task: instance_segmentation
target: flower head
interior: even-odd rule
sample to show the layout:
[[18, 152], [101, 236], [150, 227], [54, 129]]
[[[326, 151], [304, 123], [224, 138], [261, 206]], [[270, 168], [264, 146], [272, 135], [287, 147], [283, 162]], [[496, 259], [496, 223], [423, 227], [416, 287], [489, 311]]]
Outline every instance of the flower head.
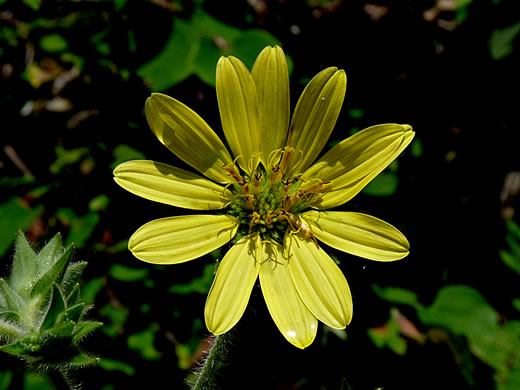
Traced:
[[155, 161], [129, 161], [118, 166], [114, 172], [116, 182], [125, 189], [150, 200], [193, 210], [224, 210], [220, 213], [177, 216], [151, 221], [137, 230], [129, 240], [129, 248], [139, 260], [157, 264], [177, 264], [200, 257], [231, 241], [233, 245], [221, 260], [205, 306], [205, 318], [208, 329], [217, 336], [231, 329], [243, 315], [253, 288], [258, 278], [269, 311], [278, 328], [286, 339], [299, 348], [306, 348], [315, 338], [318, 320], [334, 328], [345, 329], [352, 317], [352, 297], [343, 273], [320, 245], [320, 241], [338, 250], [377, 261], [399, 260], [408, 254], [409, 245], [404, 235], [391, 225], [374, 217], [356, 212], [324, 211], [346, 203], [392, 162], [411, 141], [415, 133], [409, 125], [386, 124], [370, 127], [339, 143], [314, 162], [325, 145], [339, 115], [346, 89], [346, 72], [333, 67], [325, 69], [312, 79], [303, 92], [290, 119], [289, 84], [286, 58], [281, 47], [265, 47], [259, 55], [250, 73], [238, 58], [224, 56], [218, 61], [216, 90], [224, 134], [232, 154], [202, 118], [179, 101], [161, 94], [154, 94], [146, 101], [146, 114], [150, 127], [159, 140], [176, 155], [206, 177]]

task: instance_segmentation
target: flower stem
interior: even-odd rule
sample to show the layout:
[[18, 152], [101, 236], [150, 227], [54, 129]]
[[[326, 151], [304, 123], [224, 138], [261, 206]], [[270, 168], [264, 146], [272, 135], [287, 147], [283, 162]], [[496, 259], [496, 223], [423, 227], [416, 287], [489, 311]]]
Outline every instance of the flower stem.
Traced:
[[218, 378], [222, 376], [223, 369], [227, 366], [228, 356], [235, 337], [235, 330], [231, 329], [230, 331], [219, 336], [215, 336], [207, 356], [196, 374], [197, 376], [191, 390], [206, 390], [219, 389], [221, 388], [218, 383]]

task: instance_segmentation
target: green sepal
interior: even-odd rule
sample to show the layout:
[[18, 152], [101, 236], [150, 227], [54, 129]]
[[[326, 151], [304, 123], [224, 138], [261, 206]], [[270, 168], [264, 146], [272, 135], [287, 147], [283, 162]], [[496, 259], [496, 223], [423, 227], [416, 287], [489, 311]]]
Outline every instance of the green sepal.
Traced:
[[51, 287], [54, 282], [60, 283], [66, 266], [70, 260], [71, 255], [73, 250], [73, 246], [71, 244], [65, 251], [56, 261], [52, 266], [38, 281], [33, 288], [31, 292], [31, 299], [38, 295], [45, 295]]
[[74, 287], [70, 293], [67, 297], [66, 300], [67, 307], [71, 307], [79, 303], [80, 295], [80, 288], [79, 283], [76, 283]]
[[3, 311], [4, 310], [0, 311], [0, 318], [2, 318], [7, 321], [19, 321], [20, 319], [19, 313], [12, 311], [7, 310]]
[[37, 262], [39, 274], [44, 274], [56, 263], [56, 259], [59, 258], [62, 253], [63, 249], [63, 245], [62, 241], [61, 234], [58, 233], [42, 248], [37, 257]]
[[62, 370], [66, 371], [72, 368], [82, 368], [94, 365], [99, 363], [100, 359], [97, 357], [93, 357], [85, 354], [77, 349], [67, 351], [68, 355], [65, 361], [58, 360], [52, 361], [45, 361], [42, 365], [47, 369]]
[[101, 322], [89, 321], [83, 321], [79, 323], [78, 323], [75, 328], [73, 338], [73, 342], [77, 342], [84, 337], [99, 327], [103, 325], [103, 323]]
[[33, 279], [32, 281], [33, 275], [37, 275], [38, 267], [37, 256], [29, 244], [23, 232], [19, 231], [16, 238], [15, 247], [15, 251], [11, 273], [9, 280], [11, 286], [16, 290], [18, 294], [25, 295], [23, 290], [27, 290], [32, 285]]
[[0, 293], [3, 297], [5, 302], [5, 310], [10, 311], [18, 312], [22, 308], [24, 303], [20, 296], [11, 288], [5, 279], [0, 279]]
[[1, 346], [0, 345], [0, 350], [13, 355], [22, 357], [31, 356], [35, 356], [39, 352], [41, 348], [41, 344], [36, 336], [32, 335], [27, 335], [13, 343]]
[[46, 344], [55, 340], [71, 339], [74, 331], [75, 325], [72, 321], [66, 321], [57, 324], [54, 326], [40, 333], [41, 334], [40, 339], [45, 341], [45, 345]]
[[70, 294], [71, 289], [75, 288], [76, 284], [78, 283], [83, 271], [87, 265], [87, 262], [82, 261], [80, 262], [70, 263], [66, 269], [62, 279], [61, 284], [62, 290], [65, 296]]
[[73, 306], [67, 309], [64, 314], [66, 319], [75, 323], [79, 322], [84, 311], [86, 306], [85, 303], [80, 303], [78, 304]]
[[59, 315], [65, 311], [66, 307], [66, 303], [60, 288], [56, 283], [53, 283], [54, 288], [53, 288], [50, 301], [43, 321], [41, 325], [40, 330], [45, 330], [50, 328], [59, 322]]
[[71, 367], [79, 368], [93, 365], [98, 364], [100, 360], [100, 358], [87, 355], [83, 353], [80, 353], [70, 361], [66, 363]]
[[4, 338], [9, 340], [17, 338], [23, 335], [24, 331], [13, 323], [13, 322], [2, 319], [0, 319], [0, 339]]

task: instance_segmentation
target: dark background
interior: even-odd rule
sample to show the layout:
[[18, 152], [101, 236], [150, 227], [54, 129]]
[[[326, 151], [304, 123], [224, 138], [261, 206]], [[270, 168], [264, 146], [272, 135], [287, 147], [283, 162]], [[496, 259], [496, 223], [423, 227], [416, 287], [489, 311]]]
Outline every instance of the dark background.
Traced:
[[[129, 386], [182, 389], [207, 342], [208, 333], [203, 324], [203, 307], [212, 277], [204, 266], [215, 262], [211, 256], [179, 266], [161, 267], [141, 263], [126, 250], [126, 240], [143, 222], [185, 212], [147, 201], [121, 190], [112, 180], [113, 165], [129, 158], [145, 158], [179, 166], [179, 161], [154, 138], [144, 118], [144, 102], [151, 92], [163, 92], [190, 106], [221, 134], [215, 90], [193, 73], [158, 91], [140, 69], [159, 55], [172, 35], [200, 9], [213, 18], [240, 31], [260, 29], [268, 33], [265, 44], [280, 44], [291, 61], [291, 107], [295, 104], [308, 79], [330, 65], [347, 70], [347, 95], [330, 142], [344, 139], [357, 130], [380, 123], [408, 123], [414, 127], [417, 138], [388, 173], [399, 184], [388, 190], [383, 184], [354, 198], [344, 209], [362, 211], [394, 224], [411, 242], [410, 256], [396, 263], [378, 263], [335, 252], [353, 292], [355, 318], [341, 338], [321, 326], [314, 344], [302, 352], [284, 341], [271, 319], [256, 288], [248, 311], [236, 330], [236, 345], [230, 352], [228, 369], [221, 379], [223, 389], [452, 389], [508, 388], [507, 380], [497, 383], [497, 372], [514, 372], [519, 356], [511, 357], [508, 368], [479, 357], [466, 333], [422, 323], [414, 308], [384, 299], [373, 288], [391, 286], [414, 291], [423, 305], [431, 305], [440, 289], [449, 285], [467, 285], [478, 291], [497, 312], [501, 324], [518, 320], [519, 313], [510, 302], [518, 298], [518, 274], [501, 261], [500, 250], [507, 250], [508, 221], [518, 221], [518, 184], [513, 180], [520, 170], [518, 148], [518, 34], [499, 34], [519, 22], [513, 0], [423, 1], [196, 1], [0, 1], [1, 80], [0, 85], [0, 202], [17, 202], [16, 216], [0, 220], [4, 248], [0, 273], [7, 275], [12, 254], [10, 244], [18, 227], [40, 246], [59, 231], [77, 244], [76, 258], [88, 261], [83, 295], [95, 305], [89, 316], [106, 323], [84, 346], [110, 363], [75, 373], [86, 389], [121, 389]], [[425, 337], [420, 343], [400, 328], [395, 336], [408, 346], [403, 354], [375, 345], [366, 330], [389, 328], [390, 308], [395, 306]], [[0, 375], [9, 375], [9, 389], [32, 387], [19, 361], [0, 355]], [[216, 51], [241, 57], [247, 43], [218, 47], [218, 36], [201, 30], [205, 42], [214, 42], [206, 57], [210, 64]], [[65, 43], [46, 44], [41, 39], [50, 34], [59, 35]], [[58, 110], [48, 103], [59, 97], [65, 100]], [[117, 155], [119, 145], [128, 145], [127, 154]], [[264, 46], [263, 41], [251, 41], [251, 47]], [[183, 57], [172, 58], [172, 68]], [[254, 57], [243, 59], [249, 67]]]

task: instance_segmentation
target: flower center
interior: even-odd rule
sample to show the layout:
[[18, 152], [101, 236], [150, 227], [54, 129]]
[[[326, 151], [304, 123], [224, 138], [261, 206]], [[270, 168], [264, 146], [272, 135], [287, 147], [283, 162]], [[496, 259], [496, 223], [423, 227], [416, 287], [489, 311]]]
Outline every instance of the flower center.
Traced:
[[[309, 182], [304, 182], [299, 175], [292, 176], [287, 174], [288, 163], [295, 150], [291, 147], [273, 151], [267, 160], [267, 168], [260, 164], [248, 174], [241, 175], [233, 164], [226, 165], [222, 168], [232, 177], [234, 182], [230, 188], [234, 196], [229, 208], [229, 214], [237, 218], [240, 223], [237, 239], [244, 235], [258, 232], [263, 240], [273, 240], [279, 243], [283, 243], [283, 239], [287, 231], [299, 233], [306, 239], [315, 239], [307, 225], [300, 218], [299, 214], [309, 207], [312, 200], [319, 195], [326, 184], [319, 179], [314, 179]], [[250, 160], [250, 167], [255, 166], [255, 155]]]

